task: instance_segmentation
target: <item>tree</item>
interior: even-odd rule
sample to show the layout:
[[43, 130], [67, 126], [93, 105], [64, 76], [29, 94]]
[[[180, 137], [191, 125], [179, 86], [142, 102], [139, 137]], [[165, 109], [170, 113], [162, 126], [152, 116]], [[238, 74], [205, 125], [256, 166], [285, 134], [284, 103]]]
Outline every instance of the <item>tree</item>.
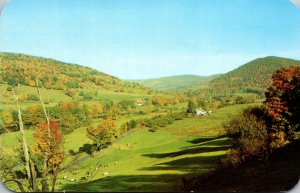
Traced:
[[104, 118], [103, 124], [102, 122], [104, 128], [108, 130], [113, 137], [116, 138], [120, 135], [120, 131], [119, 130], [116, 126], [116, 125], [115, 121], [109, 118], [105, 119]]
[[67, 95], [71, 97], [74, 97], [76, 94], [76, 90], [72, 89], [68, 89], [66, 92], [66, 96]]
[[224, 125], [227, 136], [233, 139], [233, 148], [230, 152], [228, 157], [226, 161], [234, 165], [235, 165], [249, 159], [254, 158], [265, 159], [268, 152], [268, 146], [269, 148], [268, 139], [267, 123], [264, 120], [263, 113], [264, 109], [260, 107], [252, 107], [247, 109], [246, 109], [241, 113], [232, 118], [229, 122]]
[[12, 115], [12, 113], [8, 111], [7, 111], [3, 113], [2, 116], [3, 123], [7, 126], [12, 125], [14, 122]]
[[214, 109], [220, 108], [222, 103], [220, 102], [222, 101], [216, 100], [212, 102], [212, 108], [216, 108]]
[[108, 129], [104, 127], [104, 126], [100, 124], [98, 127], [94, 127], [92, 126], [87, 128], [87, 137], [93, 140], [94, 144], [96, 148], [96, 150], [100, 150], [108, 146], [111, 142], [111, 135]]
[[49, 168], [47, 172], [51, 174], [55, 174], [63, 160], [62, 140], [62, 136], [59, 130], [57, 123], [53, 120], [49, 120], [50, 135], [50, 139], [48, 133], [48, 125], [47, 121], [42, 121], [36, 129], [34, 134], [34, 138], [36, 142], [35, 151], [35, 153], [38, 157], [43, 158], [46, 154], [47, 156], [46, 158], [47, 162], [48, 168]]
[[279, 131], [283, 131], [289, 136], [295, 131], [300, 129], [300, 104], [299, 100], [300, 96], [300, 67], [282, 68], [274, 72], [272, 76], [272, 85], [265, 94], [266, 95], [266, 99], [264, 103], [267, 109], [269, 114], [273, 119], [273, 129], [278, 132]]
[[28, 82], [28, 85], [31, 87], [35, 87], [35, 81], [30, 79]]
[[161, 107], [163, 107], [163, 101], [161, 97], [157, 96], [155, 96], [154, 98], [153, 96], [152, 103], [153, 105], [157, 105]]
[[199, 98], [197, 101], [199, 107], [200, 107], [205, 110], [209, 109], [208, 108], [208, 102], [206, 100]]
[[[29, 190], [32, 191], [37, 191], [36, 177], [36, 173], [35, 169], [34, 164], [29, 154], [29, 150], [27, 141], [26, 139], [24, 126], [23, 122], [21, 109], [19, 103], [18, 95], [17, 95], [14, 90], [14, 95], [17, 106], [18, 112], [18, 118], [19, 128], [21, 136], [22, 149], [22, 153], [24, 157], [25, 161], [25, 166], [27, 177], [27, 179], [29, 183]], [[19, 84], [18, 87], [19, 89]]]
[[190, 99], [188, 102], [188, 104], [187, 113], [194, 114], [196, 113], [196, 105], [193, 100]]
[[172, 98], [168, 98], [167, 100], [168, 104], [174, 104], [174, 99]]

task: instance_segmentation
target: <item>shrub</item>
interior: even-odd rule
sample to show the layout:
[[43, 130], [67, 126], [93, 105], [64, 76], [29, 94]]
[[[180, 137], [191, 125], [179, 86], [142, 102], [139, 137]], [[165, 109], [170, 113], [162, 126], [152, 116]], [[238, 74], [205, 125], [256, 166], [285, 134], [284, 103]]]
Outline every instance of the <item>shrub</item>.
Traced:
[[33, 94], [28, 94], [28, 99], [34, 101], [39, 101], [39, 97], [37, 95]]
[[148, 130], [151, 132], [156, 132], [158, 130], [158, 126], [155, 125], [153, 126]]
[[266, 157], [269, 148], [267, 127], [265, 122], [252, 113], [253, 109], [250, 108], [245, 110], [241, 113], [232, 119], [224, 126], [226, 131], [227, 136], [233, 139], [233, 149], [229, 154], [227, 161], [232, 164], [235, 165], [239, 163], [253, 158], [263, 159]]

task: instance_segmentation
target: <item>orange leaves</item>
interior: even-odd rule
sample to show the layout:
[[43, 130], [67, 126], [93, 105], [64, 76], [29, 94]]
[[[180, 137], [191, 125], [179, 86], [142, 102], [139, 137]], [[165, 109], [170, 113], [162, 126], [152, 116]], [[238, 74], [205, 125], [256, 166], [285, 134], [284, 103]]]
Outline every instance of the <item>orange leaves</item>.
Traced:
[[104, 126], [102, 125], [97, 126], [99, 127], [94, 127], [92, 126], [87, 128], [87, 137], [93, 140], [94, 141], [96, 141], [98, 138], [100, 133], [105, 130]]
[[100, 134], [103, 134], [112, 136], [117, 137], [118, 135], [118, 131], [115, 123], [112, 119], [108, 118], [106, 119], [104, 119], [102, 123], [97, 127], [93, 127], [93, 126], [87, 128], [87, 137], [93, 140], [93, 141], [97, 141], [99, 138]]
[[28, 84], [30, 87], [35, 87], [35, 85], [36, 85], [34, 80], [30, 80], [29, 79]]
[[62, 101], [60, 104], [61, 108], [65, 110], [69, 111], [73, 109], [73, 105], [72, 102], [68, 101]]
[[174, 104], [174, 99], [170, 98], [168, 98], [167, 101], [169, 104]]
[[[49, 139], [48, 127], [48, 123], [45, 121], [41, 122], [37, 128], [35, 132], [34, 137], [36, 141], [41, 148], [42, 151], [45, 151], [50, 148], [54, 148], [60, 145], [62, 138], [59, 130], [57, 125], [55, 121], [51, 120], [49, 122], [50, 133], [50, 137]], [[49, 140], [49, 145], [48, 143]]]
[[116, 127], [116, 125], [114, 121], [112, 119], [108, 118], [103, 121], [103, 125], [106, 129], [110, 130]]
[[36, 142], [36, 153], [42, 155], [40, 154], [45, 155], [46, 152], [47, 154], [47, 160], [49, 164], [57, 165], [61, 163], [63, 158], [63, 152], [61, 149], [62, 137], [57, 125], [55, 121], [50, 119], [49, 124], [50, 133], [48, 133], [48, 123], [45, 121], [41, 122], [37, 128], [36, 129], [34, 134], [34, 138]]

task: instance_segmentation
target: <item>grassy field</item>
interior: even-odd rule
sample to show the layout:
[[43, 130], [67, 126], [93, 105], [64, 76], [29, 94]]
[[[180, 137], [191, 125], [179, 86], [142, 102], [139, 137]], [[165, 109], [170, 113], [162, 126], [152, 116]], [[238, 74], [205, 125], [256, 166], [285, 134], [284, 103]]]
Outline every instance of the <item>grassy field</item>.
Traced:
[[[204, 173], [215, 168], [218, 161], [230, 146], [230, 142], [225, 138], [203, 138], [184, 136], [178, 136], [160, 131], [153, 133], [145, 129], [132, 132], [121, 140], [113, 144], [112, 146], [91, 158], [82, 161], [77, 165], [71, 168], [70, 171], [78, 170], [80, 174], [72, 175], [68, 170], [61, 174], [61, 177], [67, 175], [70, 179], [72, 178], [78, 181], [73, 184], [67, 180], [62, 180], [62, 190], [83, 191], [168, 191], [177, 190], [181, 187], [181, 177]], [[100, 167], [97, 172], [92, 181], [87, 183], [78, 184], [79, 177], [84, 176], [86, 171], [95, 169], [97, 162], [107, 167]], [[107, 171], [109, 175], [105, 177], [102, 174]]]
[[[146, 129], [135, 129], [108, 148], [88, 159], [83, 160], [77, 165], [61, 174], [61, 178], [66, 175], [70, 179], [74, 178], [77, 182], [71, 182], [68, 180], [62, 180], [61, 190], [82, 191], [179, 191], [182, 186], [182, 177], [189, 177], [199, 175], [207, 172], [213, 170], [224, 155], [230, 146], [230, 141], [226, 138], [219, 138], [217, 137], [222, 129], [223, 120], [235, 115], [235, 113], [249, 105], [237, 105], [216, 110], [213, 115], [204, 117], [197, 117], [184, 119], [166, 127], [160, 129], [156, 132], [150, 132]], [[97, 172], [92, 181], [85, 183], [78, 183], [88, 170], [95, 170], [97, 163], [107, 167], [100, 167]], [[81, 130], [77, 130], [71, 134], [74, 136], [82, 136]], [[70, 171], [78, 170], [79, 174], [73, 175]], [[108, 172], [108, 176], [103, 176], [104, 172]]]
[[[84, 152], [78, 154], [78, 163], [69, 167], [59, 175], [60, 190], [75, 191], [179, 191], [182, 186], [182, 177], [190, 177], [199, 175], [215, 169], [219, 161], [225, 154], [231, 144], [229, 139], [217, 137], [223, 132], [222, 124], [240, 110], [250, 105], [235, 105], [214, 110], [211, 116], [187, 118], [175, 122], [155, 132], [150, 132], [147, 128], [137, 129], [133, 130], [121, 137], [111, 146], [92, 156]], [[86, 129], [83, 127], [77, 129], [69, 134], [64, 136], [64, 145], [66, 156], [64, 166], [67, 166], [75, 156], [71, 156], [68, 151], [72, 150], [78, 152], [80, 148], [93, 142], [86, 137]], [[18, 147], [17, 133], [8, 133], [0, 136], [0, 141], [9, 153], [15, 153], [14, 148]], [[145, 118], [157, 115], [156, 113], [145, 115], [140, 115], [122, 116], [122, 118], [117, 120], [118, 125], [135, 118]], [[86, 176], [87, 171], [97, 171], [90, 182], [84, 182], [79, 179]], [[27, 130], [26, 134], [30, 145], [33, 143], [33, 130]], [[100, 167], [96, 170], [98, 163], [106, 167]], [[106, 171], [109, 176], [102, 176]], [[71, 174], [75, 171], [79, 172], [76, 174]], [[63, 176], [69, 177], [63, 180]], [[70, 181], [74, 178], [74, 182]]]

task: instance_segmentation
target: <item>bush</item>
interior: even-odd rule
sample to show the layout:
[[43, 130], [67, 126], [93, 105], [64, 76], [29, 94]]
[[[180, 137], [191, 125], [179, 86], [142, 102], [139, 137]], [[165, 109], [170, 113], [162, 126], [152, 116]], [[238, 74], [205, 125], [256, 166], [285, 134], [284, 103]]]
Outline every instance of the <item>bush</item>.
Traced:
[[233, 149], [229, 154], [227, 161], [232, 164], [235, 165], [242, 162], [253, 158], [264, 159], [268, 152], [269, 147], [268, 140], [268, 135], [266, 123], [254, 114], [252, 114], [253, 110], [250, 108], [245, 110], [241, 113], [232, 119], [224, 126], [226, 131], [227, 136], [233, 139]]
[[34, 101], [39, 101], [39, 97], [37, 95], [33, 94], [28, 94], [28, 99]]
[[153, 126], [148, 130], [151, 132], [156, 132], [158, 130], [158, 126]]

